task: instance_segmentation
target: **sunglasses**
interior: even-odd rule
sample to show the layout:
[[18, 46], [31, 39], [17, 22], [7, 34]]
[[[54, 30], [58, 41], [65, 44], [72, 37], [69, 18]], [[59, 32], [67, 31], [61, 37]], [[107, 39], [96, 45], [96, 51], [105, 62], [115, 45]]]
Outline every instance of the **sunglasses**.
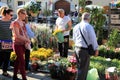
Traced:
[[26, 15], [26, 13], [24, 12], [22, 12], [20, 13]]
[[13, 16], [13, 14], [8, 14], [11, 16]]

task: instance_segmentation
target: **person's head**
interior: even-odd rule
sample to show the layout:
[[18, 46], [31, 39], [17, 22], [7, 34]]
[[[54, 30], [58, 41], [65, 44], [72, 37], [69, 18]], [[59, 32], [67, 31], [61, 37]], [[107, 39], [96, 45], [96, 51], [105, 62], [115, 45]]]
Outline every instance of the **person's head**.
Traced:
[[58, 16], [63, 18], [65, 16], [65, 12], [64, 9], [58, 9]]
[[24, 20], [25, 20], [25, 19], [27, 15], [26, 10], [22, 8], [19, 8], [17, 11], [17, 15], [19, 19]]
[[85, 11], [82, 15], [82, 20], [88, 21], [89, 23], [90, 19], [90, 13], [86, 12]]
[[11, 20], [11, 19], [13, 16], [13, 10], [8, 8], [9, 7], [1, 7], [0, 10], [0, 16], [1, 14], [2, 18], [7, 18], [5, 19]]

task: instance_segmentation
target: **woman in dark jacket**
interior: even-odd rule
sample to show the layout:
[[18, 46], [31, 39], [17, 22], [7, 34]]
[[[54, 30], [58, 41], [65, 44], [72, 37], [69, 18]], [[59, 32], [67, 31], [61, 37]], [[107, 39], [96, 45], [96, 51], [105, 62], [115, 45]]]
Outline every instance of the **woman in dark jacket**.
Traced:
[[8, 77], [11, 76], [7, 73], [7, 69], [9, 64], [10, 57], [12, 46], [11, 47], [12, 43], [11, 40], [12, 42], [11, 37], [11, 30], [9, 29], [11, 21], [11, 19], [13, 15], [13, 10], [11, 9], [6, 8], [8, 7], [1, 7], [0, 9], [0, 13], [2, 17], [0, 19], [0, 66], [2, 66], [3, 73], [1, 74]]

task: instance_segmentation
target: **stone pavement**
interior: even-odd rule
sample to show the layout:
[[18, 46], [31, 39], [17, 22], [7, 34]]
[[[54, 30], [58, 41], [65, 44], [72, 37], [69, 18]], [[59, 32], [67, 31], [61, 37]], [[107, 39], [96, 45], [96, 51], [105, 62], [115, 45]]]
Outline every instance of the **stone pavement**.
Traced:
[[[47, 73], [38, 71], [36, 72], [28, 72], [27, 75], [27, 80], [56, 80], [51, 78], [49, 73]], [[0, 80], [12, 80], [12, 77], [11, 78], [5, 77], [2, 75], [2, 70], [0, 68]], [[8, 69], [8, 73], [12, 76], [13, 74], [13, 68], [9, 68], [11, 69]], [[74, 52], [72, 50], [69, 50], [69, 55], [70, 55]], [[18, 74], [18, 78], [20, 78], [20, 80], [22, 80], [21, 74]]]
[[[52, 79], [51, 78], [49, 73], [37, 72], [28, 72], [27, 75], [27, 80], [50, 80], [54, 80]], [[13, 77], [9, 77], [9, 78], [2, 75], [2, 70], [0, 68], [0, 80], [12, 80], [12, 78]], [[9, 70], [8, 73], [12, 76], [13, 74], [13, 69], [11, 70]], [[22, 80], [21, 74], [18, 74], [18, 78], [20, 78], [20, 80]]]

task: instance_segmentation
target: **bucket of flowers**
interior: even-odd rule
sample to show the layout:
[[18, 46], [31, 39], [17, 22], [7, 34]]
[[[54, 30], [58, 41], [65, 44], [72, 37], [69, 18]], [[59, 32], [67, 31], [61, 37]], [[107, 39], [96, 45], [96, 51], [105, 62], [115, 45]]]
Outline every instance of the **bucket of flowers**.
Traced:
[[60, 59], [54, 62], [53, 60], [53, 63], [49, 66], [51, 77], [53, 77], [53, 74], [51, 73], [55, 73], [54, 76], [60, 80], [74, 80], [76, 75], [77, 70], [76, 67], [76, 58], [73, 56], [66, 58], [58, 58]]
[[71, 64], [71, 66], [67, 68], [68, 78], [68, 80], [75, 80], [77, 70], [76, 65], [76, 58], [74, 56], [70, 56], [69, 58], [68, 56], [68, 59]]

